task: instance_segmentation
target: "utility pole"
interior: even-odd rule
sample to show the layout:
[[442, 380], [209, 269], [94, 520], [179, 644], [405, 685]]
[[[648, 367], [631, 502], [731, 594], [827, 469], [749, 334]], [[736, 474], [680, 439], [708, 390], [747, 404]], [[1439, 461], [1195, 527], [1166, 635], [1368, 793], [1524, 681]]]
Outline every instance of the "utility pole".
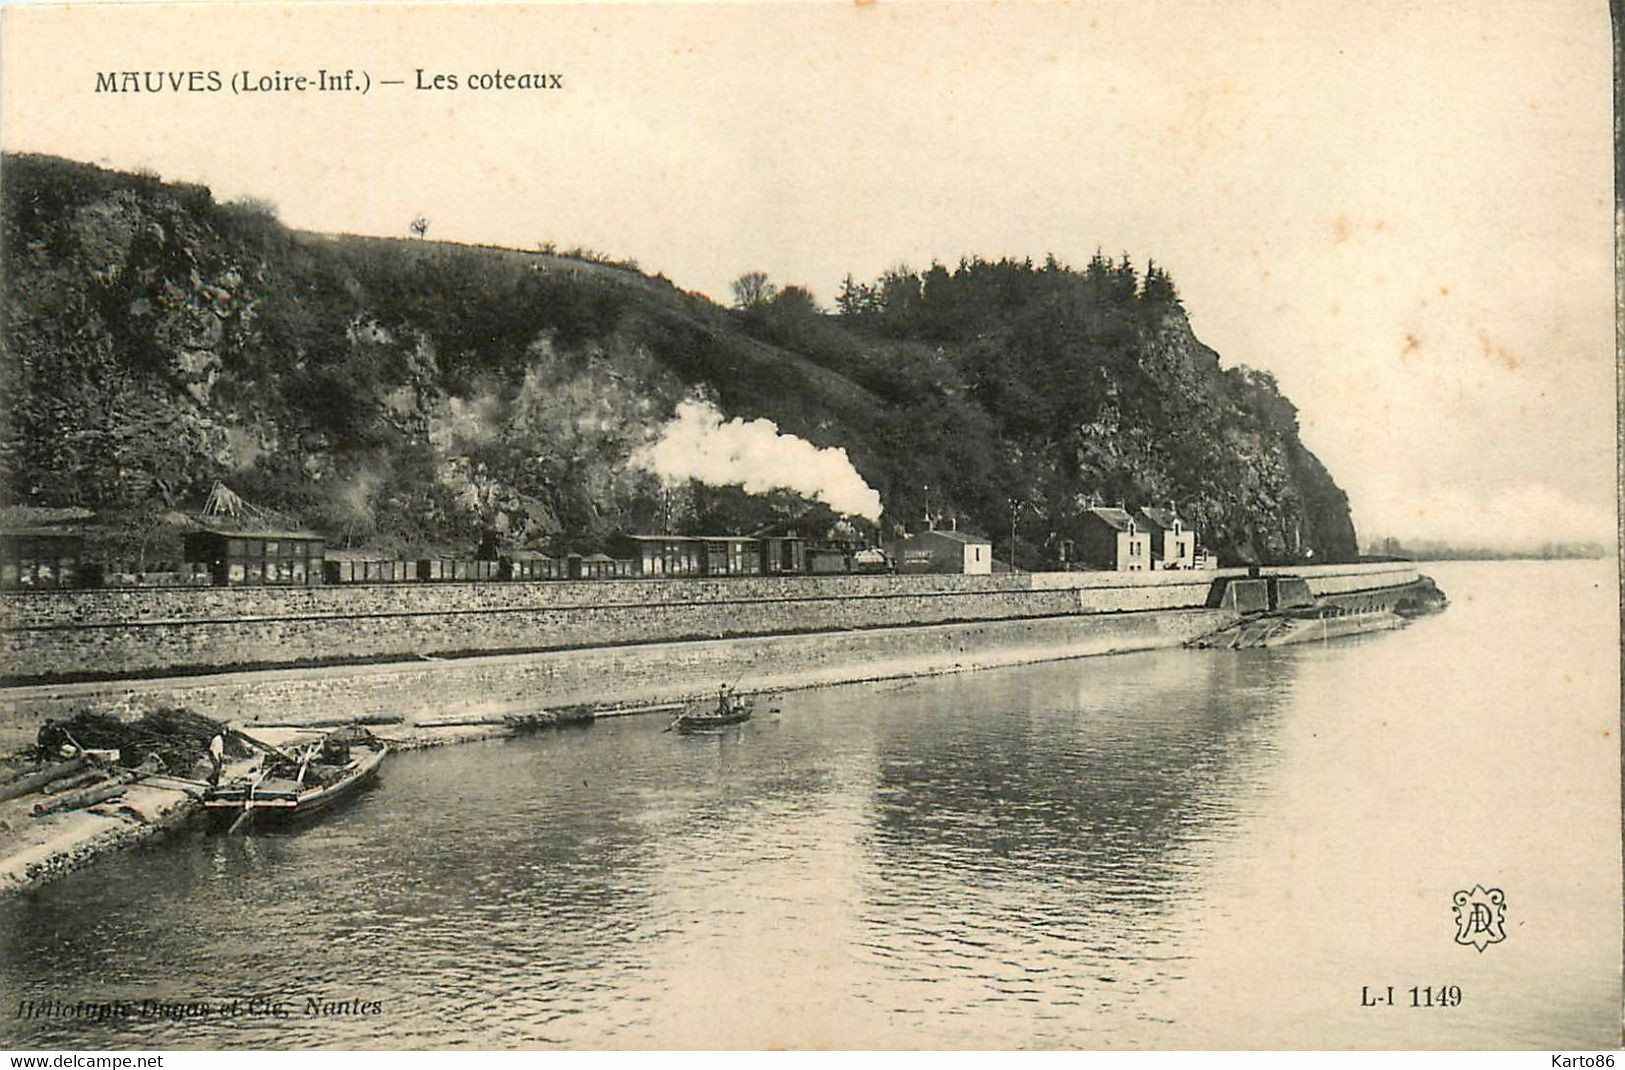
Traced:
[[1016, 554], [1017, 550], [1017, 520], [1019, 507], [1022, 503], [1020, 499], [1012, 498], [1008, 499], [1010, 510], [1010, 541], [1009, 562], [1012, 573], [1017, 570]]

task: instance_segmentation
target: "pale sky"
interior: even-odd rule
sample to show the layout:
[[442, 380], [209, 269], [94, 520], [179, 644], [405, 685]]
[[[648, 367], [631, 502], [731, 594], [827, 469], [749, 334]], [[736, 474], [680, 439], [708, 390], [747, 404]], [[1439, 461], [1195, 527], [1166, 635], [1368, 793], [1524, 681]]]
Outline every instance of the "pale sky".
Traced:
[[[726, 302], [728, 280], [751, 268], [831, 300], [840, 278], [973, 254], [1085, 261], [1095, 248], [1155, 258], [1174, 273], [1198, 335], [1225, 359], [1272, 371], [1301, 412], [1304, 438], [1350, 495], [1360, 536], [1529, 541], [1611, 537], [1614, 513], [1611, 60], [1607, 4], [1567, 2], [925, 4], [878, 3], [561, 6], [112, 6], [5, 10], [0, 144], [210, 184], [219, 198], [263, 197], [296, 228], [401, 236], [419, 212], [431, 221], [430, 237], [532, 248], [541, 241], [600, 249]], [[96, 94], [97, 70], [305, 71], [325, 68], [408, 82], [349, 94]], [[562, 91], [469, 91], [469, 72], [562, 73]], [[416, 91], [416, 70], [459, 75], [457, 92]]]

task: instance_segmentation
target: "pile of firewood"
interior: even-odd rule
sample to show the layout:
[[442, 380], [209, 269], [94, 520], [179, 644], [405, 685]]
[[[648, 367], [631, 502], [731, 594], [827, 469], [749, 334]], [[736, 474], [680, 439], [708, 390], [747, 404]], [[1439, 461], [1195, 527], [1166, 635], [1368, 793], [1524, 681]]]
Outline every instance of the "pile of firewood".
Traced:
[[127, 774], [104, 766], [84, 753], [66, 761], [47, 764], [33, 771], [18, 775], [0, 784], [0, 803], [38, 793], [42, 797], [31, 809], [35, 816], [84, 808], [116, 798], [127, 790]]

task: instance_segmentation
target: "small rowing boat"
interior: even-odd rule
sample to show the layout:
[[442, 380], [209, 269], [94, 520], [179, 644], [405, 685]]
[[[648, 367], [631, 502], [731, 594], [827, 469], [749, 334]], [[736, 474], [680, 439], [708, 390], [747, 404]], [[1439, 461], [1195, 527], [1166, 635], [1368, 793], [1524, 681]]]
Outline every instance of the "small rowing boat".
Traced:
[[750, 697], [741, 698], [732, 694], [724, 687], [715, 706], [692, 707], [677, 715], [665, 731], [675, 730], [685, 733], [713, 730], [748, 721], [753, 713], [754, 699]]
[[251, 820], [269, 824], [284, 823], [325, 811], [376, 779], [382, 761], [390, 748], [362, 727], [352, 726], [328, 733], [318, 740], [290, 750], [270, 747], [260, 768], [211, 787], [203, 796], [203, 807], [216, 817], [232, 819], [232, 832]]

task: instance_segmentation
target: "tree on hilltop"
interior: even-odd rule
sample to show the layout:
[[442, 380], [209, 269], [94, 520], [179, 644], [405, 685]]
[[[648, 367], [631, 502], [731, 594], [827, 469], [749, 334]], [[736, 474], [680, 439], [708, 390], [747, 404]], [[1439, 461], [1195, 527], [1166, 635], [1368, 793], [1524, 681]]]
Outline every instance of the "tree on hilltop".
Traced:
[[793, 315], [808, 315], [817, 314], [820, 310], [815, 297], [808, 288], [798, 285], [788, 285], [777, 293], [772, 300], [772, 305], [776, 311]]
[[873, 285], [857, 281], [852, 274], [848, 273], [843, 280], [835, 298], [837, 310], [842, 316], [856, 316], [872, 313], [880, 310], [882, 303], [878, 289]]
[[1182, 307], [1178, 292], [1170, 275], [1153, 260], [1149, 260], [1147, 266], [1141, 289], [1140, 300], [1147, 305], [1154, 307], [1169, 306]]
[[742, 310], [752, 308], [771, 300], [779, 291], [764, 271], [748, 271], [737, 278], [730, 284], [734, 297], [734, 307]]

